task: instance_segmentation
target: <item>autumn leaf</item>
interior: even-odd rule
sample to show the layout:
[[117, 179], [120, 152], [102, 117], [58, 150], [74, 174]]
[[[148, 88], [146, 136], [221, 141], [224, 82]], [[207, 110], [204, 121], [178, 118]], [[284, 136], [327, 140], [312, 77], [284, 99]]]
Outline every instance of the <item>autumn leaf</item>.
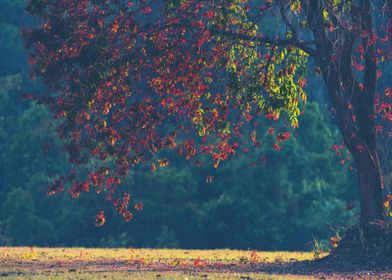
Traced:
[[95, 225], [98, 227], [99, 227], [103, 226], [106, 220], [104, 215], [104, 211], [102, 209], [99, 214], [96, 217]]

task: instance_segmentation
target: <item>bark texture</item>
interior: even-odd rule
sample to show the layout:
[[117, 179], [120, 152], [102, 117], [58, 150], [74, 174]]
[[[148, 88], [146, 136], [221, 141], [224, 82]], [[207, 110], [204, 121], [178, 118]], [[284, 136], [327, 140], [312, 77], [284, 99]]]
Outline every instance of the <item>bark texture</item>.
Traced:
[[[377, 69], [375, 48], [371, 41], [373, 26], [370, 0], [364, 0], [356, 7], [352, 7], [352, 29], [348, 29], [336, 22], [339, 27], [334, 33], [327, 35], [325, 23], [322, 16], [323, 10], [323, 0], [307, 0], [303, 1], [308, 17], [308, 22], [315, 38], [316, 60], [319, 65], [338, 120], [345, 144], [351, 153], [356, 164], [358, 173], [361, 210], [361, 224], [383, 220], [383, 206], [381, 170], [377, 152], [375, 123], [373, 118], [374, 112], [374, 102], [376, 90], [376, 81]], [[362, 84], [357, 81], [352, 71], [352, 65], [353, 47], [356, 40], [361, 40], [365, 50], [364, 55], [364, 72]], [[362, 37], [361, 34], [368, 34]]]

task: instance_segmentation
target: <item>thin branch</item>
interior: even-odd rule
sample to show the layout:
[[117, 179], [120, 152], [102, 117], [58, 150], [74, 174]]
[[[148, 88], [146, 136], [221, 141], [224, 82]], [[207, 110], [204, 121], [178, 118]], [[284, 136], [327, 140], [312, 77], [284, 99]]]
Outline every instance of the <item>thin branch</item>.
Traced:
[[314, 41], [301, 41], [295, 38], [277, 39], [273, 39], [269, 37], [263, 36], [252, 36], [247, 34], [228, 31], [219, 30], [215, 29], [210, 29], [210, 32], [215, 35], [219, 35], [228, 37], [233, 39], [249, 41], [256, 42], [261, 45], [266, 44], [277, 46], [294, 46], [302, 50], [312, 56], [316, 58], [316, 50], [310, 47], [309, 45], [314, 44]]
[[283, 1], [280, 1], [280, 13], [283, 20], [283, 21], [293, 34], [293, 38], [298, 38], [298, 34], [297, 30], [292, 24], [289, 20], [285, 11], [285, 6]]

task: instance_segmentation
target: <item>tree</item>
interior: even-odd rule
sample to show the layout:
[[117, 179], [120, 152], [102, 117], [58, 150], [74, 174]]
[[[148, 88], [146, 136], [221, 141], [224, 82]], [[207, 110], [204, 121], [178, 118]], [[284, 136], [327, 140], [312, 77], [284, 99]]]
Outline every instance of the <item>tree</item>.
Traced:
[[[308, 249], [313, 236], [326, 243], [333, 232], [328, 225], [333, 224], [335, 230], [351, 221], [352, 211], [344, 211], [347, 203], [357, 199], [355, 192], [353, 176], [347, 165], [337, 165], [335, 155], [329, 147], [342, 141], [336, 134], [335, 127], [322, 117], [313, 102], [307, 102], [306, 114], [301, 119], [301, 126], [295, 132], [296, 137], [291, 137], [281, 152], [274, 154], [274, 148], [266, 143], [259, 149], [246, 153], [239, 153], [231, 160], [215, 170], [208, 165], [198, 168], [192, 168], [180, 157], [167, 153], [171, 165], [152, 173], [147, 165], [133, 170], [121, 182], [132, 192], [133, 201], [143, 202], [143, 210], [132, 223], [123, 223], [110, 209], [111, 204], [84, 193], [77, 201], [65, 195], [53, 197], [43, 197], [48, 184], [54, 180], [58, 174], [65, 174], [69, 167], [49, 111], [45, 106], [23, 101], [20, 93], [42, 91], [41, 83], [28, 80], [27, 56], [23, 49], [23, 41], [19, 30], [21, 26], [34, 26], [33, 19], [23, 12], [27, 1], [3, 1], [0, 19], [1, 31], [0, 62], [11, 67], [2, 67], [0, 90], [0, 166], [0, 238], [0, 246], [27, 245], [31, 246], [146, 247], [217, 248], [296, 250]], [[284, 127], [286, 122], [273, 123], [260, 118], [260, 129], [256, 131], [259, 138], [273, 139], [275, 134], [264, 133], [263, 127]], [[107, 226], [94, 231], [94, 215], [98, 209], [105, 209]], [[312, 92], [311, 100], [320, 100], [319, 78], [308, 84], [307, 90]], [[22, 217], [24, 224], [23, 233], [17, 226]], [[208, 175], [216, 178], [211, 182], [205, 182]], [[223, 230], [230, 226], [230, 234]], [[268, 158], [267, 162], [259, 161]]]
[[5, 230], [5, 235], [10, 238], [10, 244], [7, 245], [13, 244], [15, 246], [20, 246], [28, 244], [35, 244], [43, 246], [53, 245], [55, 240], [54, 230], [52, 226], [49, 222], [39, 218], [36, 214], [36, 211], [33, 198], [29, 192], [19, 188], [15, 188], [9, 192], [2, 206], [4, 210], [4, 214], [7, 218], [4, 224]]
[[[43, 20], [43, 25], [25, 31], [26, 45], [31, 51], [32, 74], [40, 77], [53, 94], [39, 97], [42, 102], [49, 104], [56, 116], [63, 120], [59, 132], [66, 142], [71, 161], [77, 166], [98, 162], [100, 166], [85, 176], [76, 169], [68, 176], [62, 177], [51, 186], [50, 194], [70, 186], [69, 190], [74, 197], [93, 188], [99, 193], [103, 192], [125, 219], [129, 220], [133, 217], [127, 206], [131, 197], [127, 194], [119, 195], [119, 184], [132, 166], [147, 162], [166, 149], [176, 149], [178, 153], [198, 164], [203, 154], [212, 155], [214, 168], [240, 149], [246, 149], [250, 141], [256, 148], [261, 145], [255, 130], [249, 132], [249, 127], [257, 126], [259, 115], [276, 120], [284, 113], [293, 128], [297, 128], [301, 105], [307, 98], [304, 89], [306, 85], [307, 57], [312, 58], [316, 64], [316, 71], [322, 75], [345, 143], [356, 164], [358, 172], [362, 225], [384, 220], [382, 181], [377, 134], [382, 130], [390, 134], [391, 116], [391, 88], [386, 85], [391, 73], [389, 63], [392, 53], [390, 45], [391, 27], [391, 2], [364, 0], [353, 1], [287, 0], [248, 1], [244, 0], [218, 1], [146, 1], [98, 0], [70, 1], [31, 0], [27, 11]], [[278, 133], [273, 145], [277, 151], [290, 134], [287, 130]], [[151, 165], [152, 170], [169, 163], [164, 157]]]

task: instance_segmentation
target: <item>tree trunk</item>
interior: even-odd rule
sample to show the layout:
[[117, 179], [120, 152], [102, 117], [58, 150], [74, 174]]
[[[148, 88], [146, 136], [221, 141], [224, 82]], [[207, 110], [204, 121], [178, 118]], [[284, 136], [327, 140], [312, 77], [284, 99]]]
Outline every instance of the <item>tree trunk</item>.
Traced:
[[364, 225], [374, 221], [383, 220], [383, 205], [381, 171], [377, 153], [376, 140], [376, 132], [374, 118], [374, 101], [376, 89], [376, 79], [377, 68], [374, 44], [370, 43], [369, 39], [373, 33], [370, 0], [363, 0], [360, 6], [353, 8], [353, 26], [359, 26], [361, 33], [365, 32], [369, 36], [362, 36], [362, 43], [365, 49], [364, 60], [363, 86], [360, 85], [352, 71], [352, 52], [355, 41], [361, 39], [359, 31], [339, 28], [332, 34], [327, 35], [326, 28], [322, 15], [324, 6], [323, 1], [317, 0], [302, 0], [306, 10], [309, 24], [315, 38], [316, 55], [315, 59], [320, 67], [326, 87], [337, 117], [345, 144], [351, 153], [356, 164], [358, 174], [361, 211], [361, 223]]
[[[323, 72], [325, 81], [328, 89], [329, 96], [331, 97], [336, 113], [345, 144], [352, 155], [357, 168], [359, 188], [361, 212], [361, 224], [383, 220], [383, 205], [382, 188], [381, 171], [376, 148], [375, 134], [376, 134], [374, 125], [369, 117], [373, 106], [370, 104], [368, 110], [361, 110], [357, 106], [353, 112], [347, 109], [349, 105], [345, 98], [344, 94], [338, 85], [345, 84], [334, 69], [329, 68]], [[353, 123], [353, 118], [358, 119]], [[354, 95], [359, 93], [354, 91]]]
[[[357, 167], [361, 213], [360, 226], [349, 228], [336, 250], [330, 256], [336, 262], [340, 263], [339, 255], [345, 259], [350, 258], [355, 263], [355, 258], [359, 264], [363, 264], [363, 258], [367, 259], [383, 259], [390, 254], [392, 243], [392, 231], [382, 227], [382, 223], [377, 222], [384, 220], [383, 211], [383, 205], [381, 171], [376, 148], [376, 138], [375, 125], [373, 119], [368, 117], [373, 113], [373, 102], [363, 102], [363, 92], [358, 90], [350, 77], [344, 75], [350, 72], [343, 71], [330, 64], [329, 66], [322, 68], [323, 76], [337, 116], [345, 144], [351, 153]], [[352, 109], [348, 109], [351, 105], [352, 101], [354, 104]], [[353, 96], [359, 96], [359, 99]]]
[[380, 165], [379, 163], [377, 154], [375, 150], [371, 151], [361, 152], [363, 153], [354, 157], [357, 167], [359, 186], [360, 199], [361, 211], [361, 222], [364, 223], [375, 222], [373, 221], [383, 220], [383, 202], [381, 184], [382, 184], [381, 179]]

